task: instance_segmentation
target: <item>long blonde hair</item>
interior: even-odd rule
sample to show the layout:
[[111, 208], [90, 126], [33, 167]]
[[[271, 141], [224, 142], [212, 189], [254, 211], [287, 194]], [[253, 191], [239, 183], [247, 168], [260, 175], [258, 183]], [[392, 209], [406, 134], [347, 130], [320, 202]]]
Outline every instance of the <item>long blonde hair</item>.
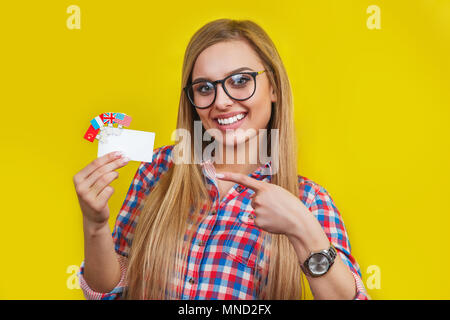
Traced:
[[[123, 298], [132, 299], [180, 299], [188, 252], [193, 234], [202, 218], [200, 212], [211, 206], [210, 197], [206, 188], [201, 166], [194, 162], [194, 121], [200, 120], [194, 108], [181, 90], [177, 124], [177, 129], [185, 129], [191, 133], [192, 140], [184, 139], [176, 144], [172, 157], [177, 157], [181, 150], [191, 150], [189, 163], [175, 163], [161, 178], [146, 198], [138, 219], [129, 256], [129, 263], [127, 276], [128, 285]], [[220, 19], [208, 23], [198, 30], [190, 40], [185, 53], [182, 71], [182, 89], [190, 81], [194, 64], [200, 53], [210, 46], [222, 41], [246, 40], [259, 56], [266, 70], [270, 82], [278, 100], [272, 104], [272, 113], [267, 129], [278, 129], [280, 140], [278, 144], [279, 165], [276, 173], [271, 178], [271, 183], [281, 186], [298, 197], [299, 193], [297, 170], [296, 136], [294, 122], [292, 92], [286, 71], [274, 44], [264, 30], [254, 22], [247, 20]], [[302, 294], [303, 280], [296, 254], [290, 242], [285, 235], [270, 234], [262, 230], [260, 236], [267, 240], [264, 251], [270, 253], [268, 269], [259, 285], [258, 299], [301, 299]]]

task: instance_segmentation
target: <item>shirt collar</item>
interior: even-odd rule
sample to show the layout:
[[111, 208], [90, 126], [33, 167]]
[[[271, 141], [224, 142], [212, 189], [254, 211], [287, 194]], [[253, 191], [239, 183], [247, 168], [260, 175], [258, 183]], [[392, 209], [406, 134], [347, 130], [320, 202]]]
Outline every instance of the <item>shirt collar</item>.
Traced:
[[[269, 181], [271, 180], [272, 170], [272, 164], [271, 159], [264, 164], [259, 166], [256, 170], [249, 174], [247, 175], [255, 179], [265, 181]], [[202, 160], [201, 165], [203, 174], [207, 177], [213, 181], [216, 179], [215, 174], [216, 173], [215, 168], [211, 159], [207, 157], [207, 159]]]

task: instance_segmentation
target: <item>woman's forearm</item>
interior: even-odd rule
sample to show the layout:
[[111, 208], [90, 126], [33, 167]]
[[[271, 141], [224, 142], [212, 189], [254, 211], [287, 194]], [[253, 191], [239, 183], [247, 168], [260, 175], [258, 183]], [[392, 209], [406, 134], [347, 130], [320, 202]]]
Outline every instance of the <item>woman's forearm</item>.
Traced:
[[97, 292], [109, 292], [120, 282], [121, 274], [120, 265], [114, 248], [114, 244], [108, 224], [99, 229], [93, 228], [90, 224], [83, 220], [84, 238], [84, 252], [85, 256], [84, 263], [84, 279], [91, 289]]
[[[338, 254], [335, 259], [335, 261], [327, 273], [319, 277], [311, 277], [306, 275], [312, 293], [315, 299], [331, 299], [335, 300], [342, 299], [353, 299], [356, 294], [356, 289], [355, 280], [350, 270], [344, 263]], [[329, 248], [330, 243], [325, 233], [318, 222], [313, 215], [306, 215], [301, 222], [302, 227], [297, 229], [298, 231], [288, 236], [297, 254], [299, 261], [299, 267], [308, 257], [311, 252], [315, 252]]]

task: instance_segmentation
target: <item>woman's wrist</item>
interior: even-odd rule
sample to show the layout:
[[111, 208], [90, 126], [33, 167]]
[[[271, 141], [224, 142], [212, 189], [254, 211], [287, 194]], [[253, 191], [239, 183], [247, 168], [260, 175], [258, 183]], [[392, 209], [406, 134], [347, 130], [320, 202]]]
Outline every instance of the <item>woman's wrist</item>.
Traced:
[[315, 252], [329, 248], [330, 242], [317, 219], [311, 213], [300, 213], [298, 219], [293, 223], [292, 228], [288, 234], [286, 234], [288, 238], [291, 242], [296, 252], [301, 263], [307, 259], [311, 252]]
[[105, 233], [110, 235], [111, 232], [110, 229], [108, 222], [104, 223], [98, 223], [90, 221], [85, 218], [83, 218], [83, 229], [85, 236], [90, 237], [88, 238], [94, 237], [105, 234]]

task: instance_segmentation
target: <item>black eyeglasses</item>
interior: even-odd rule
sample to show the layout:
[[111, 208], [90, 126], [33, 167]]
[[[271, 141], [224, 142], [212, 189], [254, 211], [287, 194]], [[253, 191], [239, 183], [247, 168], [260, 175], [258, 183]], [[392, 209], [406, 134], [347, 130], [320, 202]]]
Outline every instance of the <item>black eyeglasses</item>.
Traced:
[[266, 71], [267, 70], [255, 72], [241, 72], [230, 75], [221, 80], [212, 81], [200, 80], [190, 84], [183, 88], [189, 100], [194, 107], [201, 109], [205, 109], [211, 106], [215, 102], [217, 91], [217, 84], [221, 83], [224, 90], [227, 95], [234, 100], [243, 101], [252, 97], [256, 90], [256, 76]]

